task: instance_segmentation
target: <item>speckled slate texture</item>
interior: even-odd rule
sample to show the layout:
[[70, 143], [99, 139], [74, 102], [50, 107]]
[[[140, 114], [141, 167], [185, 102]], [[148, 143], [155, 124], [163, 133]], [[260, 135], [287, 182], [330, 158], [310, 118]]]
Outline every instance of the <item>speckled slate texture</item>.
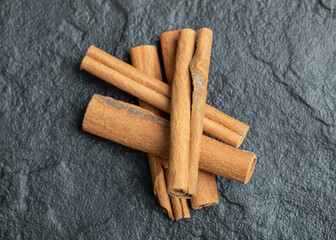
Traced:
[[[169, 239], [335, 239], [336, 225], [336, 124], [336, 1], [327, 0], [309, 1], [135, 1], [37, 1], [1, 0], [0, 9], [0, 239]], [[256, 152], [259, 158], [254, 174], [247, 185], [217, 177], [220, 202], [218, 206], [191, 212], [192, 218], [172, 223], [162, 212], [153, 194], [149, 169], [145, 154], [88, 134], [81, 130], [81, 124], [86, 106], [94, 92], [136, 104], [135, 98], [79, 69], [80, 63], [88, 47], [92, 44], [124, 60], [129, 62], [129, 48], [144, 44], [158, 44], [159, 34], [165, 31], [187, 27], [198, 29], [205, 26], [215, 31], [210, 71], [208, 103], [250, 125], [251, 130], [241, 148]]]

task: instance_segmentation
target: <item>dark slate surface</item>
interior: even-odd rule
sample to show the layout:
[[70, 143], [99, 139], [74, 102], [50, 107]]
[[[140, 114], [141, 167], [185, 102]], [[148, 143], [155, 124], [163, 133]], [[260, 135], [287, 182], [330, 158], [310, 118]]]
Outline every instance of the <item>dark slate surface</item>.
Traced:
[[[308, 1], [192, 1], [185, 2], [153, 1], [36, 1], [2, 0], [0, 7], [0, 206], [0, 239], [149, 239], [170, 237], [192, 239], [276, 239], [335, 239], [336, 223], [335, 215], [336, 149], [335, 105], [336, 101], [336, 2], [330, 0]], [[259, 158], [254, 174], [248, 185], [217, 177], [220, 200], [219, 206], [191, 212], [192, 218], [173, 223], [162, 213], [157, 201], [153, 196], [150, 175], [145, 153], [138, 152], [83, 132], [81, 127], [84, 111], [92, 94], [97, 93], [134, 103], [134, 98], [79, 69], [80, 62], [89, 46], [93, 44], [124, 60], [129, 61], [128, 51], [131, 47], [143, 44], [158, 44], [158, 35], [164, 31], [187, 27], [198, 29], [204, 25], [214, 30], [214, 38], [209, 87], [208, 103], [250, 125], [251, 130], [241, 148], [255, 151]]]

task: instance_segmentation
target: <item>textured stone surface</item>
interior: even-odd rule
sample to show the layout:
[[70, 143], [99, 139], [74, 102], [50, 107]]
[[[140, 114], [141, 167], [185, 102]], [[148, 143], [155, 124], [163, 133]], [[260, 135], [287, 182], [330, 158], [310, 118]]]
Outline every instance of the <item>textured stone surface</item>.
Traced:
[[[2, 0], [0, 10], [0, 146], [0, 239], [76, 239], [159, 238], [174, 237], [178, 238], [269, 239], [279, 238], [290, 239], [334, 239], [336, 228], [335, 205], [336, 164], [336, 106], [336, 1], [329, 0], [307, 1], [155, 1], [52, 1]], [[83, 132], [81, 127], [84, 111], [91, 96], [96, 92], [135, 104], [135, 98], [78, 69], [88, 47], [93, 44], [124, 60], [129, 61], [128, 51], [131, 47], [143, 44], [158, 44], [158, 35], [164, 31], [186, 27], [198, 29], [204, 25], [214, 30], [213, 54], [210, 70], [208, 103], [250, 125], [251, 130], [241, 148], [255, 151], [259, 158], [254, 174], [247, 186], [217, 176], [220, 201], [218, 206], [191, 212], [192, 218], [173, 223], [163, 214], [152, 192], [151, 180], [146, 155]]]

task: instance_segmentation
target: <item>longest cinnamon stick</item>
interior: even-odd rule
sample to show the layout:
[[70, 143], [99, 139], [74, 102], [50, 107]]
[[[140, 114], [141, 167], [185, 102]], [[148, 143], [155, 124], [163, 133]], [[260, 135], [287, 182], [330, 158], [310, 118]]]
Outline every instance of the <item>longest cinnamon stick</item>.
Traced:
[[[169, 196], [166, 186], [166, 181], [168, 173], [164, 168], [161, 162], [162, 161], [161, 157], [156, 156], [152, 154], [148, 154], [148, 157], [151, 171], [154, 189], [154, 194], [158, 197], [161, 207], [165, 209], [171, 219], [178, 220], [184, 218], [189, 218], [190, 216], [188, 205], [186, 199], [180, 199], [173, 196]], [[148, 75], [156, 78], [162, 81], [162, 78], [158, 56], [155, 46], [151, 45], [144, 45], [142, 46], [135, 47], [130, 50], [130, 54], [132, 63], [135, 67]], [[162, 116], [161, 111], [144, 102], [139, 99], [139, 105], [143, 108], [148, 110], [158, 116]], [[172, 215], [171, 208], [173, 209], [174, 217]]]
[[[155, 115], [148, 111], [137, 106], [119, 101], [99, 95], [94, 95], [91, 100], [86, 110], [83, 122], [83, 130], [110, 140], [134, 149], [153, 154], [167, 159], [169, 150], [169, 137], [170, 125], [168, 121]], [[201, 156], [199, 166], [201, 170], [244, 183], [248, 182], [253, 172], [256, 162], [257, 157], [254, 153], [234, 148], [208, 137], [202, 136], [202, 143]]]
[[[87, 52], [87, 56], [82, 61], [81, 68], [127, 92], [139, 98], [165, 112], [165, 108], [170, 108], [170, 106], [163, 106], [159, 107], [153, 103], [157, 100], [157, 95], [164, 95], [165, 99], [161, 98], [157, 104], [163, 104], [162, 102], [168, 102], [171, 95], [171, 91], [170, 86], [154, 78], [152, 78], [130, 65], [91, 45]], [[208, 105], [206, 105], [204, 111], [205, 118], [204, 121], [204, 131], [209, 134], [231, 145], [236, 147], [240, 146], [244, 138], [248, 131], [249, 127], [245, 124], [231, 117]], [[142, 85], [139, 90], [138, 87], [132, 88], [133, 85], [138, 86]], [[102, 64], [108, 67], [108, 68], [101, 67]], [[143, 95], [142, 98], [137, 95]], [[156, 99], [150, 100], [154, 97]], [[135, 82], [140, 84], [135, 84]]]
[[206, 101], [209, 68], [212, 43], [212, 39], [213, 33], [210, 29], [206, 28], [201, 28], [199, 32], [195, 54], [190, 64], [190, 68], [192, 79], [193, 90], [192, 97], [191, 113], [190, 126], [191, 126], [190, 133], [190, 151], [189, 164], [190, 168], [189, 171], [188, 194], [194, 196], [196, 193], [198, 177], [198, 173], [199, 161], [201, 145], [201, 138], [203, 130], [204, 108]]
[[177, 51], [176, 50], [177, 58], [173, 83], [172, 87], [171, 108], [171, 115], [170, 120], [171, 124], [170, 133], [170, 143], [168, 175], [168, 191], [171, 195], [175, 195], [182, 198], [191, 198], [194, 196], [189, 194], [188, 189], [189, 173], [190, 123], [190, 112], [191, 102], [190, 98], [191, 94], [191, 83], [189, 69], [189, 65], [192, 59], [194, 53], [196, 37], [196, 32], [191, 29], [182, 29], [179, 36]]
[[[215, 175], [201, 171], [200, 170], [198, 174], [197, 189], [196, 194], [192, 200], [191, 198], [191, 207], [194, 209], [200, 209], [204, 207], [211, 206], [215, 205], [219, 203], [218, 194]], [[175, 69], [175, 65], [177, 42], [180, 30], [166, 32], [160, 35], [160, 38], [162, 53], [167, 81], [170, 85], [172, 82]]]

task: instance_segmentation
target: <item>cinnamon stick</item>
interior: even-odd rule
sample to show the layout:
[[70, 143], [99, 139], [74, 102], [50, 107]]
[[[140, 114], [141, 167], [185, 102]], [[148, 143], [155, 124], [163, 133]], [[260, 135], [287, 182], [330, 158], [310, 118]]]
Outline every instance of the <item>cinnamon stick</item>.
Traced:
[[[171, 91], [170, 86], [154, 78], [152, 78], [130, 65], [116, 58], [93, 46], [91, 46], [87, 52], [87, 56], [82, 60], [81, 68], [127, 92], [156, 107], [163, 111], [168, 112], [170, 111], [170, 97]], [[241, 145], [249, 128], [247, 125], [231, 117], [208, 105], [206, 105], [204, 111], [205, 118], [203, 127], [205, 132], [233, 146], [237, 147]], [[245, 132], [245, 135], [241, 135], [235, 131], [237, 130]]]
[[166, 213], [171, 220], [174, 220], [174, 218], [171, 204], [170, 197], [167, 190], [164, 169], [162, 165], [162, 161], [164, 161], [163, 159], [157, 156], [150, 154], [148, 154], [148, 158], [152, 180], [154, 196], [158, 199], [160, 205], [163, 212]]
[[189, 172], [190, 122], [190, 114], [191, 102], [190, 98], [191, 94], [191, 82], [189, 70], [189, 65], [192, 59], [195, 50], [196, 32], [191, 29], [182, 29], [179, 36], [176, 54], [176, 61], [174, 77], [172, 85], [171, 108], [171, 115], [170, 120], [171, 124], [170, 133], [170, 143], [168, 175], [168, 183], [167, 185], [169, 194], [184, 198], [191, 198], [194, 196], [189, 194], [188, 190]]
[[174, 30], [176, 31], [171, 31], [163, 33], [160, 36], [160, 42], [163, 55], [162, 55], [164, 63], [165, 72], [168, 84], [170, 85], [172, 84], [175, 70], [175, 61], [176, 57], [177, 41], [179, 36], [180, 30]]
[[196, 210], [205, 207], [217, 205], [219, 203], [218, 194], [215, 175], [203, 171], [199, 171], [198, 176], [197, 190], [194, 198], [190, 200], [191, 203], [191, 207]]
[[[218, 196], [218, 192], [217, 188], [215, 175], [201, 171], [200, 170], [198, 174], [197, 189], [196, 194], [192, 200], [191, 198], [191, 207], [194, 209], [200, 209], [204, 207], [211, 206], [215, 205], [219, 203]], [[175, 75], [174, 74], [175, 65], [177, 42], [180, 30], [166, 32], [160, 35], [160, 39], [162, 51], [162, 54], [164, 62], [165, 71], [168, 83], [171, 84], [173, 80], [171, 76]]]
[[[91, 100], [86, 110], [83, 122], [83, 130], [134, 149], [153, 154], [161, 157], [167, 159], [169, 150], [169, 139], [170, 125], [168, 121], [146, 110], [134, 105], [115, 100], [111, 98], [98, 95], [94, 95]], [[244, 183], [248, 182], [253, 172], [256, 162], [257, 157], [254, 153], [234, 148], [208, 137], [203, 135], [200, 161], [199, 166], [201, 170]]]
[[188, 194], [192, 196], [196, 194], [198, 175], [199, 161], [201, 145], [201, 139], [203, 130], [204, 108], [206, 101], [208, 79], [212, 42], [213, 31], [208, 28], [203, 28], [199, 30], [196, 49], [195, 54], [190, 64], [190, 70], [192, 78], [193, 91], [192, 96], [191, 116], [190, 123], [190, 151], [189, 164], [190, 168], [189, 171]]
[[[154, 194], [158, 199], [161, 207], [164, 212], [167, 213], [170, 219], [174, 220], [172, 208], [170, 198], [167, 191], [165, 175], [164, 169], [162, 163], [162, 159], [157, 156], [152, 154], [148, 154], [148, 158], [152, 179]], [[143, 72], [150, 76], [152, 76], [157, 79], [162, 80], [159, 62], [155, 46], [142, 46], [135, 48], [131, 49], [130, 53], [132, 62], [132, 64]], [[139, 99], [139, 104], [142, 108], [146, 109], [156, 115], [161, 117], [161, 111], [146, 103], [140, 100]]]

